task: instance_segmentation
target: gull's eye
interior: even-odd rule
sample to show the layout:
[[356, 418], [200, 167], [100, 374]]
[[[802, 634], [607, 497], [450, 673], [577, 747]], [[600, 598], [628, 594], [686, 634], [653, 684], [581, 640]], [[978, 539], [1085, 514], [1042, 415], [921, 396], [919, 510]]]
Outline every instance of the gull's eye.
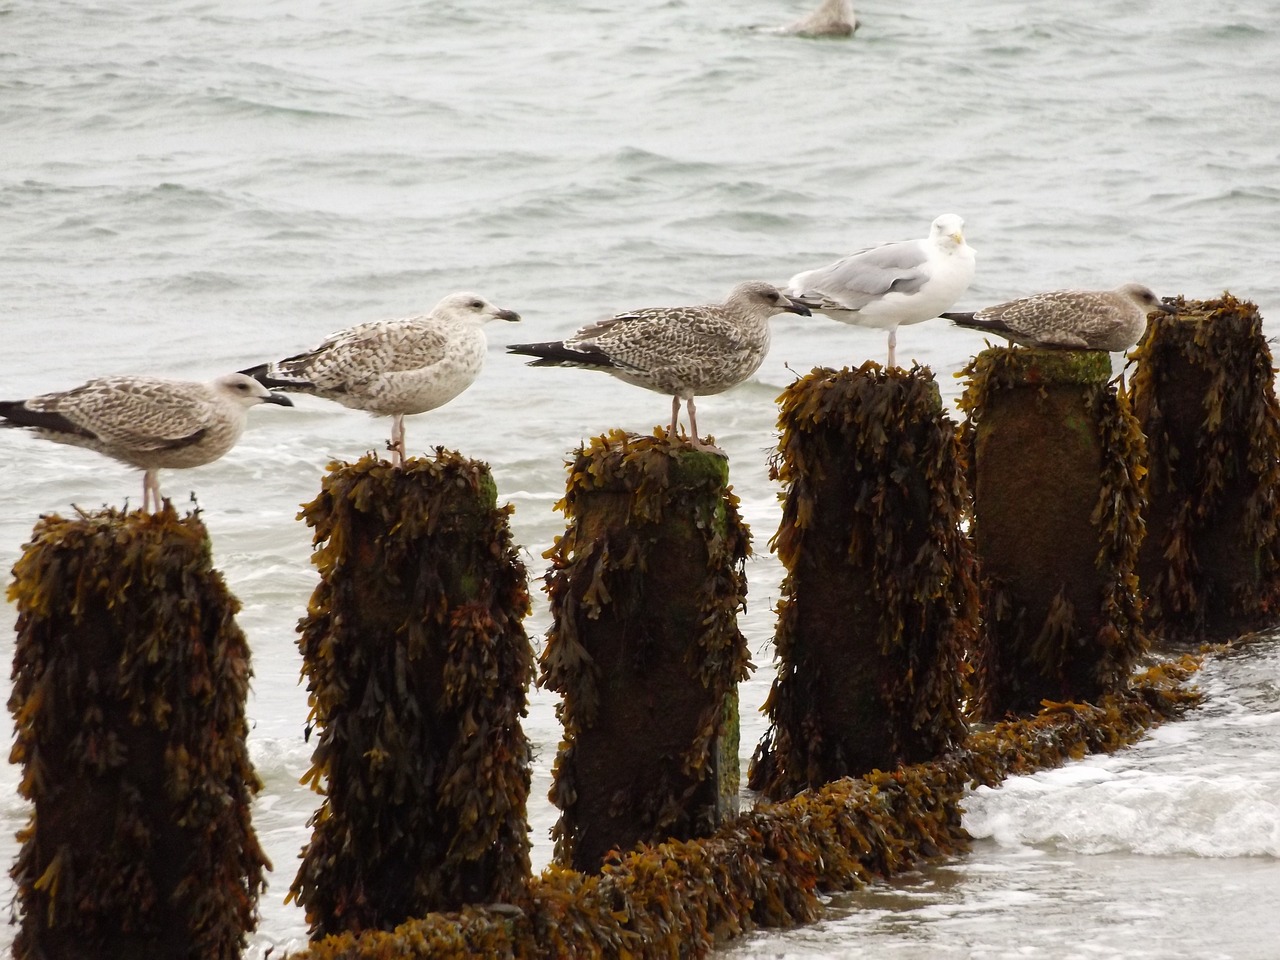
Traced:
[[485, 305], [483, 301], [477, 299], [473, 300], [469, 303], [469, 308], [477, 310], [483, 309]]

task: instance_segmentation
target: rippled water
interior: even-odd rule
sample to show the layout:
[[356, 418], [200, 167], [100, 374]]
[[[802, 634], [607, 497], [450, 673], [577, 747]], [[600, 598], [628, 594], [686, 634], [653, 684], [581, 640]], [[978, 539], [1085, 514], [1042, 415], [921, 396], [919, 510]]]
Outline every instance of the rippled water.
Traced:
[[[341, 325], [421, 311], [451, 291], [473, 288], [525, 317], [493, 338], [550, 339], [617, 308], [717, 299], [741, 278], [781, 279], [873, 241], [922, 236], [937, 213], [959, 212], [980, 260], [967, 308], [1044, 288], [1146, 282], [1159, 293], [1210, 298], [1226, 288], [1280, 318], [1280, 289], [1269, 221], [1280, 212], [1280, 37], [1274, 5], [1215, 1], [858, 5], [863, 27], [852, 42], [803, 40], [752, 29], [791, 22], [808, 3], [567, 0], [337, 3], [326, 0], [0, 3], [0, 306], [5, 327], [0, 392], [19, 397], [105, 373], [137, 372], [203, 379], [309, 345]], [[831, 920], [811, 928], [753, 937], [727, 951], [735, 957], [952, 956], [1266, 957], [1279, 931], [1276, 654], [1262, 643], [1206, 670], [1207, 708], [1129, 751], [974, 794], [966, 821], [979, 839], [971, 856], [834, 902]], [[351, 459], [381, 444], [386, 424], [305, 398], [295, 410], [257, 410], [243, 443], [220, 463], [161, 479], [176, 502], [197, 490], [220, 566], [240, 599], [255, 659], [252, 754], [267, 784], [254, 821], [276, 865], [251, 954], [304, 941], [300, 912], [282, 904], [316, 799], [295, 785], [309, 758], [293, 628], [313, 585], [307, 530], [293, 518], [332, 456]], [[495, 344], [483, 378], [459, 400], [408, 425], [416, 449], [442, 444], [491, 463], [533, 575], [563, 521], [550, 509], [563, 487], [563, 458], [581, 439], [615, 426], [644, 431], [667, 417], [667, 400], [590, 373], [527, 368]], [[699, 403], [700, 421], [727, 451], [757, 547], [744, 626], [759, 670], [743, 688], [745, 750], [759, 738], [780, 569], [765, 547], [779, 514], [764, 462], [774, 441], [774, 397], [797, 371], [882, 357], [885, 337], [817, 319], [780, 317], [771, 354], [753, 382]], [[0, 565], [11, 566], [39, 513], [139, 497], [136, 473], [86, 453], [0, 431]], [[961, 389], [952, 376], [983, 340], [935, 322], [901, 330], [898, 355], [931, 365], [950, 399]], [[559, 735], [550, 698], [535, 692], [527, 729], [539, 748], [531, 815], [538, 862], [549, 856], [548, 769]], [[0, 787], [5, 857], [26, 814], [9, 768]], [[536, 637], [547, 625], [541, 602], [529, 626]]]

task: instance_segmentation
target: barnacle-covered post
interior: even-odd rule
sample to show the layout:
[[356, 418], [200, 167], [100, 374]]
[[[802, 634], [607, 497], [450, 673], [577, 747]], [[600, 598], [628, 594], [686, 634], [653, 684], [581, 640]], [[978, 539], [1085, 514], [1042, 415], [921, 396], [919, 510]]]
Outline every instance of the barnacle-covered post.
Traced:
[[541, 684], [563, 695], [559, 713], [566, 732], [554, 766], [553, 801], [562, 811], [556, 830], [558, 859], [582, 871], [596, 871], [612, 848], [626, 852], [638, 843], [707, 835], [734, 806], [738, 784], [736, 685], [750, 670], [748, 650], [735, 618], [747, 592], [743, 564], [749, 552], [749, 533], [739, 517], [725, 458], [665, 436], [637, 437], [614, 431], [579, 450], [570, 466], [566, 497], [561, 505], [570, 524], [549, 552], [548, 590], [554, 620], [542, 658]]
[[148, 958], [239, 958], [257, 919], [257, 900], [268, 864], [250, 824], [250, 802], [261, 786], [247, 757], [245, 705], [250, 675], [248, 646], [233, 617], [240, 606], [212, 566], [206, 529], [196, 514], [180, 518], [167, 501], [160, 513], [105, 511], [68, 518], [43, 516], [15, 569], [8, 596], [17, 603], [18, 615], [10, 709], [16, 722], [12, 759], [24, 769], [19, 791], [35, 806], [11, 874], [16, 882], [19, 925], [13, 957], [100, 960]]
[[302, 517], [313, 527], [320, 580], [299, 631], [318, 742], [307, 778], [325, 795], [291, 893], [306, 909], [313, 936], [393, 927], [408, 918], [473, 903], [510, 902], [524, 893], [530, 870], [526, 803], [530, 779], [530, 747], [520, 724], [533, 671], [532, 650], [521, 622], [529, 607], [526, 572], [510, 539], [508, 506], [496, 507], [496, 487], [486, 465], [437, 448], [434, 459], [411, 459], [400, 469], [369, 456], [353, 464], [332, 463], [318, 498], [303, 508]]
[[772, 472], [785, 488], [783, 518], [773, 545], [786, 569], [775, 639], [778, 673], [765, 706], [771, 727], [753, 756], [749, 785], [779, 799], [842, 777], [930, 759], [959, 744], [966, 732], [962, 711], [965, 652], [977, 628], [976, 574], [971, 546], [961, 529], [969, 507], [954, 423], [944, 412], [933, 373], [916, 365], [910, 372], [869, 362], [856, 370], [817, 369], [790, 385], [781, 397], [780, 442]]
[[1154, 637], [1195, 641], [1220, 638], [1267, 624], [1280, 616], [1280, 411], [1275, 394], [1273, 361], [1256, 306], [1225, 293], [1220, 300], [1182, 303], [1179, 315], [1154, 317], [1132, 358], [1137, 367], [1132, 377], [1133, 405], [1149, 444], [1150, 487], [1146, 537], [1139, 560], [1148, 624]]
[[978, 713], [990, 717], [1037, 711], [1043, 699], [1095, 701], [1105, 692], [1122, 687], [1146, 646], [1136, 569], [1141, 540], [1145, 450], [1142, 436], [1123, 389], [1112, 383], [1108, 353], [1018, 348], [991, 348], [979, 354], [964, 372], [970, 379], [959, 405], [969, 414], [965, 427], [974, 495], [973, 533], [981, 566], [985, 633], [979, 648], [975, 679]]

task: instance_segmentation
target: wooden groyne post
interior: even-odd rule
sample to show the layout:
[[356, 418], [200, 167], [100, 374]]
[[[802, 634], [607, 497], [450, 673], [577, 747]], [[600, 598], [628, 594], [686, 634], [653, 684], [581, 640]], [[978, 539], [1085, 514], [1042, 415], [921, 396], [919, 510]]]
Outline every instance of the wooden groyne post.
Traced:
[[750, 668], [747, 646], [735, 619], [747, 592], [743, 563], [749, 552], [749, 534], [738, 514], [725, 458], [665, 436], [637, 437], [614, 431], [579, 450], [571, 464], [563, 508], [570, 523], [549, 553], [548, 591], [554, 620], [541, 661], [541, 684], [563, 695], [559, 711], [566, 735], [554, 765], [552, 799], [562, 812], [555, 831], [560, 862], [586, 872], [597, 871], [611, 850], [627, 851], [639, 843], [707, 835], [735, 808], [738, 785], [736, 686]]
[[433, 459], [409, 459], [401, 469], [369, 456], [353, 464], [331, 464], [318, 498], [303, 508], [302, 517], [313, 527], [320, 578], [299, 637], [318, 742], [307, 778], [325, 795], [291, 893], [306, 909], [313, 936], [393, 927], [410, 917], [473, 903], [510, 902], [524, 894], [530, 871], [526, 804], [530, 779], [530, 748], [521, 726], [534, 659], [521, 621], [529, 609], [526, 572], [511, 542], [507, 520], [511, 507], [496, 507], [496, 487], [486, 465], [438, 448]]
[[233, 617], [240, 607], [211, 563], [207, 531], [196, 514], [179, 518], [167, 500], [159, 514], [114, 511], [41, 519], [16, 566], [9, 594], [19, 610], [10, 706], [17, 734], [12, 757], [24, 770], [19, 792], [35, 805], [12, 873], [20, 922], [12, 953], [18, 959], [117, 960], [188, 958], [238, 959], [257, 920], [256, 904], [268, 863], [250, 826], [250, 802], [261, 786], [247, 757], [245, 707], [250, 674], [248, 646]]
[[1225, 294], [1219, 300], [1183, 302], [1177, 315], [1154, 318], [1133, 356], [1132, 392], [1134, 410], [1148, 440], [1150, 473], [1146, 539], [1139, 557], [1148, 626], [1155, 638], [1195, 641], [1220, 639], [1274, 622], [1280, 615], [1280, 410], [1275, 393], [1273, 360], [1256, 305]]
[[1143, 438], [1124, 391], [1111, 382], [1110, 357], [1107, 353], [1017, 348], [991, 348], [978, 355], [966, 371], [970, 379], [960, 405], [968, 414], [966, 432], [974, 495], [973, 533], [981, 566], [985, 632], [979, 648], [975, 681], [981, 714], [994, 718], [1010, 713], [1035, 713], [1043, 699], [1096, 701], [1103, 692], [1123, 686], [1146, 645], [1136, 567], [1143, 529], [1141, 516], [1145, 455]]
[[749, 785], [776, 799], [844, 777], [931, 759], [958, 745], [966, 733], [962, 710], [965, 653], [977, 629], [977, 587], [973, 552], [961, 528], [968, 515], [968, 501], [955, 424], [943, 411], [937, 385], [927, 369], [884, 369], [871, 361], [855, 371], [819, 369], [792, 384], [781, 397], [781, 439], [772, 470], [786, 490], [783, 519], [773, 545], [786, 569], [775, 640], [779, 669], [766, 705], [771, 727], [753, 756]]

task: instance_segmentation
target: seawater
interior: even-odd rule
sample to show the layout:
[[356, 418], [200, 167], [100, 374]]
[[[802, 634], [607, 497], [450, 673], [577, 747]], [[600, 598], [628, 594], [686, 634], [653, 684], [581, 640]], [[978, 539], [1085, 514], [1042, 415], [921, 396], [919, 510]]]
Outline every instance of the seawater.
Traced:
[[[309, 346], [342, 325], [424, 311], [447, 293], [472, 288], [525, 319], [491, 330], [492, 352], [481, 380], [454, 403], [408, 423], [414, 450], [442, 445], [490, 462], [535, 584], [563, 519], [554, 512], [571, 448], [613, 426], [645, 432], [668, 417], [668, 401], [592, 373], [525, 368], [502, 343], [561, 337], [585, 322], [626, 307], [716, 300], [742, 278], [781, 279], [872, 242], [921, 236], [938, 213], [963, 215], [979, 268], [962, 308], [1060, 286], [1107, 287], [1138, 279], [1162, 294], [1208, 299], [1226, 289], [1258, 303], [1273, 332], [1280, 299], [1271, 225], [1280, 215], [1280, 8], [1227, 1], [859, 4], [862, 29], [852, 41], [812, 41], [769, 34], [811, 6], [794, 0], [707, 4], [668, 0], [467, 0], [425, 2], [48, 0], [0, 4], [0, 396], [21, 397], [114, 372], [203, 379]], [[724, 950], [731, 957], [1274, 957], [1280, 917], [1280, 701], [1275, 644], [1269, 637], [1205, 668], [1206, 707], [1129, 750], [973, 793], [965, 822], [978, 839], [971, 855], [834, 900], [826, 921], [800, 930], [758, 933]], [[382, 448], [388, 425], [318, 400], [256, 412], [241, 446], [213, 466], [161, 476], [166, 494], [183, 507], [194, 490], [254, 651], [251, 754], [266, 783], [254, 824], [275, 864], [250, 957], [305, 944], [305, 920], [283, 902], [318, 799], [296, 784], [310, 761], [294, 628], [316, 581], [298, 505], [316, 494], [326, 463]], [[766, 547], [781, 515], [766, 463], [776, 439], [774, 397], [798, 373], [884, 357], [884, 334], [789, 315], [775, 320], [772, 353], [752, 382], [699, 403], [700, 422], [730, 454], [732, 479], [756, 539], [744, 628], [758, 669], [742, 689], [745, 754], [762, 734], [780, 568]], [[137, 473], [91, 454], [0, 430], [0, 565], [11, 567], [39, 514], [138, 499]], [[949, 403], [963, 387], [955, 377], [983, 338], [934, 321], [900, 330], [899, 357], [931, 366]], [[559, 737], [552, 697], [534, 690], [526, 729], [538, 749], [530, 813], [537, 864], [550, 858], [549, 768]], [[16, 794], [17, 768], [0, 770], [0, 855], [11, 861], [27, 808]], [[527, 626], [539, 647], [548, 619], [541, 597]], [[6, 605], [0, 653], [11, 655], [13, 608]]]

